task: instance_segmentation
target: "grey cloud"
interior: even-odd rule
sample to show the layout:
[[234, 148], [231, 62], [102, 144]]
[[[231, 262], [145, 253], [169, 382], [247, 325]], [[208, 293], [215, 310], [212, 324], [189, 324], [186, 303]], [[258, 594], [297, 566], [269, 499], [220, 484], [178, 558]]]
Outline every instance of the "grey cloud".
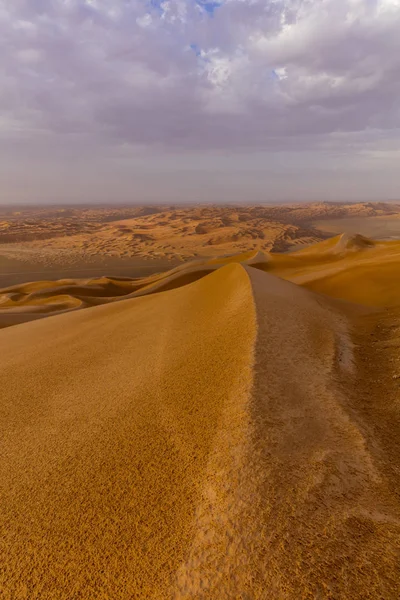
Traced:
[[[257, 149], [308, 144], [311, 137], [343, 132], [400, 128], [398, 101], [400, 92], [400, 6], [384, 1], [329, 0], [323, 3], [318, 0], [256, 1], [227, 0], [211, 17], [192, 0], [166, 0], [161, 7], [139, 0], [71, 0], [60, 2], [53, 0], [0, 0], [0, 110], [3, 117], [0, 132], [2, 139], [14, 136], [16, 122], [27, 132], [39, 130], [56, 135], [84, 132], [107, 144], [129, 143], [193, 149], [238, 148]], [[199, 58], [190, 47], [196, 43], [203, 53]]]

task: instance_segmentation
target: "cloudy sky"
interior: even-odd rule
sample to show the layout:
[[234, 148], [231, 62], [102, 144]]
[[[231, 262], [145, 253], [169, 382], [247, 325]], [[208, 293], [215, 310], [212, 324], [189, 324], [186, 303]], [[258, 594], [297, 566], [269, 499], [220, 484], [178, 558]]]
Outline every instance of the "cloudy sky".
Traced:
[[159, 201], [243, 201], [400, 199], [400, 0], [0, 0], [0, 202]]

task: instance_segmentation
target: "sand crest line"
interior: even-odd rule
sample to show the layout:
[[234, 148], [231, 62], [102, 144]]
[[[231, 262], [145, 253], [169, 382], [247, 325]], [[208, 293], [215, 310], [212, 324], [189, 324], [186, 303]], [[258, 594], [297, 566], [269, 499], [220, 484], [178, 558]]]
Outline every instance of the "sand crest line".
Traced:
[[257, 336], [257, 320], [253, 292], [249, 276], [242, 265], [238, 265], [246, 277], [246, 297], [248, 343], [246, 353], [247, 365], [244, 366], [242, 375], [226, 400], [213, 445], [210, 451], [200, 498], [193, 523], [194, 537], [187, 557], [178, 570], [174, 584], [171, 589], [171, 598], [203, 598], [213, 597], [216, 592], [221, 599], [228, 598], [232, 584], [239, 590], [244, 580], [251, 581], [251, 575], [248, 558], [253, 542], [254, 526], [249, 519], [249, 498], [257, 494], [257, 482], [253, 480], [248, 468], [250, 458], [252, 433], [251, 400], [254, 372], [255, 348]]
[[[1, 437], [4, 451], [0, 462], [1, 586], [6, 600], [84, 597], [218, 600], [237, 598], [256, 600], [311, 598], [399, 598], [398, 568], [400, 529], [399, 481], [396, 469], [400, 431], [397, 380], [393, 378], [390, 348], [397, 348], [394, 323], [400, 323], [400, 314], [393, 311], [382, 333], [379, 311], [332, 299], [274, 275], [296, 278], [321, 268], [319, 249], [314, 247], [306, 259], [296, 256], [261, 257], [254, 253], [212, 261], [198, 267], [195, 280], [187, 280], [188, 271], [181, 267], [166, 275], [144, 281], [149, 293], [137, 297], [130, 287], [138, 282], [120, 281], [121, 295], [109, 300], [110, 278], [92, 281], [87, 287], [101, 289], [100, 304], [0, 330]], [[389, 252], [391, 261], [399, 249], [378, 244], [346, 252], [344, 257], [328, 251], [321, 267], [365, 265]], [[51, 301], [51, 281], [40, 286], [6, 292]], [[385, 375], [384, 384], [369, 379], [370, 364]], [[373, 293], [386, 289], [380, 274]], [[386, 300], [395, 297], [388, 279]]]

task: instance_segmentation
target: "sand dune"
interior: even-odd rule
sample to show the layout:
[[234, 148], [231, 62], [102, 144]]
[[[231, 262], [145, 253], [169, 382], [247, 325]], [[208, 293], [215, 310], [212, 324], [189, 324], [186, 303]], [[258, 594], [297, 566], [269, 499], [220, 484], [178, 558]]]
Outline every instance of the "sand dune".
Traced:
[[344, 233], [340, 235], [332, 237], [326, 240], [310, 246], [306, 248], [299, 250], [297, 254], [302, 256], [311, 255], [320, 257], [329, 254], [333, 256], [347, 256], [351, 250], [355, 252], [365, 249], [373, 247], [376, 245], [374, 241], [367, 238], [359, 234], [352, 235]]
[[284, 255], [275, 255], [272, 261], [260, 267], [283, 278], [305, 286], [311, 290], [349, 301], [372, 307], [378, 307], [397, 306], [400, 302], [400, 288], [398, 281], [400, 270], [400, 241], [379, 242], [369, 240], [361, 236], [346, 236], [337, 237], [321, 242], [301, 251]]
[[94, 261], [111, 259], [124, 261], [128, 258], [140, 259], [150, 263], [156, 260], [171, 261], [188, 260], [192, 258], [222, 256], [228, 253], [241, 253], [247, 249], [280, 252], [310, 244], [329, 237], [329, 219], [359, 220], [360, 224], [375, 219], [393, 220], [398, 225], [400, 206], [393, 203], [371, 203], [367, 202], [352, 204], [320, 202], [316, 203], [284, 205], [218, 205], [174, 206], [76, 207], [67, 209], [38, 207], [25, 208], [18, 211], [0, 209], [0, 255], [23, 264], [33, 265], [36, 271], [56, 265], [67, 266], [89, 264]]
[[[1, 561], [6, 568], [1, 587], [9, 599], [25, 589], [28, 598], [117, 597], [169, 598], [174, 590], [173, 581], [193, 540], [195, 512], [207, 487], [207, 465], [215, 452], [216, 436], [224, 433], [230, 441], [239, 436], [251, 382], [251, 367], [255, 322], [250, 283], [242, 267], [233, 264], [189, 286], [160, 295], [134, 299], [3, 330], [1, 343], [6, 355], [2, 361], [2, 437], [6, 444], [6, 459], [2, 464], [3, 508], [2, 523], [6, 524]], [[40, 353], [32, 340], [40, 341]]]
[[[3, 329], [0, 333], [0, 367], [2, 460], [0, 464], [1, 505], [0, 586], [4, 599], [96, 598], [165, 600], [190, 599], [396, 599], [400, 596], [400, 484], [398, 471], [400, 428], [397, 373], [400, 368], [400, 295], [391, 283], [400, 266], [400, 243], [373, 243], [357, 238], [339, 238], [302, 252], [286, 255], [265, 255], [252, 251], [240, 256], [194, 262], [160, 275], [141, 279], [109, 278], [29, 284], [1, 290], [0, 318], [26, 314], [30, 320], [59, 305], [61, 314]], [[332, 288], [341, 301], [325, 296]]]
[[370, 306], [394, 306], [400, 302], [400, 288], [396, 282], [400, 269], [400, 241], [380, 242], [370, 240], [360, 235], [343, 234], [288, 254], [265, 253], [257, 250], [252, 250], [236, 255], [191, 261], [168, 271], [142, 278], [102, 277], [86, 279], [73, 279], [53, 281], [37, 281], [0, 289], [0, 327], [5, 327], [13, 323], [12, 316], [18, 314], [18, 323], [31, 319], [33, 314], [40, 314], [44, 317], [59, 312], [64, 312], [170, 290], [183, 286], [198, 280], [227, 263], [232, 262], [249, 265], [305, 286], [312, 290], [346, 300]]
[[219, 259], [199, 260], [182, 265], [164, 273], [138, 279], [104, 277], [80, 280], [38, 281], [10, 287], [0, 290], [0, 328], [12, 324], [9, 316], [19, 314], [18, 322], [22, 322], [25, 314], [27, 320], [31, 320], [32, 314], [40, 313], [43, 317], [58, 312], [63, 312], [113, 302], [122, 298], [127, 299], [173, 289], [192, 283], [224, 265], [232, 262], [246, 264], [263, 264], [268, 262], [268, 256], [261, 252], [251, 251], [243, 254], [225, 257]]

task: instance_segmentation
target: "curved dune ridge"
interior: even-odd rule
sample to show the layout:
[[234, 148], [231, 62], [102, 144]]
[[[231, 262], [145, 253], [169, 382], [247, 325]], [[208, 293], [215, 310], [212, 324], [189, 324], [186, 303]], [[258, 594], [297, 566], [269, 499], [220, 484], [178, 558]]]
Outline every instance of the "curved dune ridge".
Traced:
[[[365, 296], [363, 306], [338, 301], [282, 279], [297, 279], [309, 287], [325, 280], [325, 293], [333, 278], [348, 275], [340, 294], [345, 299], [352, 268], [368, 269], [385, 254], [392, 273], [396, 269], [400, 246], [378, 244], [323, 258], [317, 247], [306, 254], [265, 256], [253, 253], [216, 261], [199, 261], [162, 275], [139, 280], [107, 278], [85, 281], [42, 282], [2, 290], [4, 310], [31, 309], [61, 306], [63, 313], [0, 331], [0, 366], [2, 459], [0, 463], [0, 587], [3, 599], [100, 598], [127, 599], [222, 599], [374, 598], [397, 599], [400, 593], [400, 478], [398, 469], [400, 430], [397, 371], [400, 342], [400, 296], [397, 306], [389, 282], [385, 293], [393, 307], [382, 311], [366, 307], [376, 302]], [[383, 278], [370, 286], [383, 289]]]
[[400, 267], [400, 241], [376, 242], [359, 235], [343, 234], [288, 254], [272, 254], [254, 250], [243, 254], [213, 259], [202, 259], [186, 263], [166, 272], [142, 278], [103, 277], [87, 279], [73, 279], [54, 281], [41, 281], [17, 285], [0, 290], [0, 328], [64, 312], [170, 290], [192, 283], [224, 265], [232, 262], [250, 265], [321, 293], [369, 306], [392, 306], [400, 302], [400, 289], [396, 280]]
[[254, 263], [263, 264], [268, 262], [267, 255], [261, 252], [253, 251], [239, 255], [229, 256], [225, 258], [198, 260], [179, 266], [167, 272], [137, 279], [117, 277], [105, 277], [86, 279], [73, 279], [53, 281], [41, 281], [12, 286], [0, 290], [0, 328], [41, 317], [49, 316], [53, 314], [112, 302], [169, 290], [191, 283], [201, 278], [224, 265], [231, 262], [239, 262], [250, 265]]

